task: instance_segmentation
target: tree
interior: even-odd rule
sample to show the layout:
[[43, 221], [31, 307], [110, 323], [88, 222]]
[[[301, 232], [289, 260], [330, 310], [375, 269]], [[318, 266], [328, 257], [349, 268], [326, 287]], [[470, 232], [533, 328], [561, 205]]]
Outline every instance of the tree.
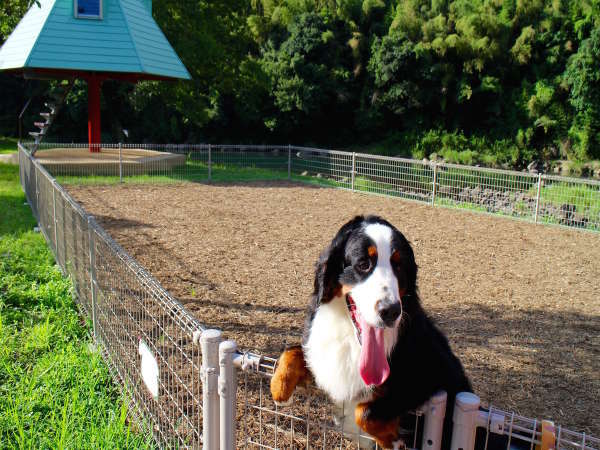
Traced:
[[600, 26], [592, 30], [590, 37], [582, 41], [578, 51], [569, 61], [565, 74], [565, 79], [570, 88], [569, 100], [576, 112], [574, 123], [569, 132], [569, 136], [573, 139], [576, 151], [575, 156], [580, 159], [600, 158], [600, 74], [599, 70], [600, 64]]

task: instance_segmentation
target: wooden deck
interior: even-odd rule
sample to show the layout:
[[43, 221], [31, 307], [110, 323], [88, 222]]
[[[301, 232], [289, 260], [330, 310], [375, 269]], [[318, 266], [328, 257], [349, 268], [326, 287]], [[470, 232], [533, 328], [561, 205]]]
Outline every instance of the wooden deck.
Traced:
[[[50, 172], [55, 175], [119, 175], [119, 165], [120, 159], [118, 148], [102, 148], [100, 152], [91, 153], [88, 148], [55, 148], [36, 152], [35, 156], [38, 160]], [[122, 150], [121, 158], [123, 169], [123, 175], [135, 175], [153, 172], [154, 173], [162, 171], [185, 164], [186, 158], [185, 154], [176, 154], [151, 150], [126, 148]]]

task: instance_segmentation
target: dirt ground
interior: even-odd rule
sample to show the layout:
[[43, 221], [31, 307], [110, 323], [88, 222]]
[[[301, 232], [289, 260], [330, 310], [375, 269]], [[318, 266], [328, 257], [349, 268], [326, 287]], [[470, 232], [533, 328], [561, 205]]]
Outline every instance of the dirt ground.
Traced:
[[396, 225], [412, 243], [419, 268], [419, 286], [424, 307], [449, 337], [452, 347], [462, 360], [478, 395], [486, 403], [531, 417], [549, 418], [572, 429], [600, 436], [600, 234], [542, 226], [485, 215], [428, 206], [400, 200], [282, 182], [231, 185], [182, 184], [157, 186], [143, 185], [68, 187], [71, 194], [101, 223], [116, 240], [207, 326], [222, 329], [228, 338], [236, 339], [240, 348], [275, 357], [286, 343], [297, 343], [301, 336], [305, 309], [313, 284], [313, 263], [341, 225], [356, 214], [378, 213]]

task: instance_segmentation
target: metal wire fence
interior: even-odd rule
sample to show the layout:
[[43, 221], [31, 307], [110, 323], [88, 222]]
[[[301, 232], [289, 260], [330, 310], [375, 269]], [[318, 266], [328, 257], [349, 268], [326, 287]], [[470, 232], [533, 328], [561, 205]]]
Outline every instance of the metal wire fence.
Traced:
[[90, 147], [86, 144], [47, 144], [41, 144], [36, 156], [46, 169], [62, 183], [158, 182], [187, 181], [239, 181], [253, 179], [289, 179], [355, 191], [397, 197], [442, 206], [495, 214], [540, 223], [554, 224], [600, 232], [600, 181], [432, 162], [294, 146], [224, 145], [209, 145], [102, 144]]
[[[135, 415], [147, 421], [158, 441], [168, 447], [200, 447], [202, 440], [202, 399], [201, 354], [199, 344], [194, 342], [194, 334], [202, 331], [202, 326], [174, 299], [89, 216], [39, 163], [21, 148], [19, 154], [21, 183], [39, 225], [63, 273], [72, 279], [76, 302], [92, 321], [94, 337], [112, 371], [133, 401]], [[143, 371], [141, 365], [155, 366]]]
[[[20, 177], [25, 194], [61, 269], [72, 279], [77, 303], [91, 320], [94, 337], [115, 378], [132, 400], [132, 414], [140, 424], [149, 428], [161, 447], [218, 449], [249, 448], [287, 449], [330, 448], [378, 448], [371, 437], [360, 434], [354, 425], [352, 405], [333, 405], [315, 389], [300, 390], [291, 406], [277, 406], [270, 397], [267, 384], [274, 371], [276, 359], [237, 350], [234, 342], [222, 341], [220, 331], [207, 330], [142, 267], [122, 249], [68, 193], [42, 164], [45, 157], [42, 147], [36, 159], [19, 144]], [[589, 208], [598, 204], [597, 184], [549, 177], [540, 185], [540, 176], [500, 171], [485, 172], [481, 169], [447, 165], [443, 168], [409, 160], [384, 158], [295, 147], [260, 147], [222, 146], [216, 148], [208, 146], [157, 146], [160, 157], [185, 154], [185, 164], [170, 166], [148, 154], [150, 168], [126, 172], [124, 166], [110, 161], [101, 167], [101, 174], [91, 165], [77, 171], [66, 164], [46, 165], [64, 182], [89, 182], [89, 177], [103, 183], [134, 181], [167, 182], [225, 177], [244, 178], [240, 168], [266, 169], [265, 176], [316, 180], [339, 187], [407, 198], [421, 201], [467, 203], [465, 189], [484, 191], [502, 183], [508, 199], [523, 192], [537, 201], [526, 201], [529, 213], [542, 218], [541, 202], [563, 201], [564, 191], [553, 186], [566, 184], [571, 189], [582, 189]], [[489, 407], [483, 410], [476, 395], [463, 393], [458, 396], [453, 417], [452, 450], [535, 450], [600, 450], [600, 439]], [[441, 392], [414, 413], [414, 424], [406, 445], [424, 450], [440, 450], [446, 398]], [[79, 148], [87, 153], [87, 146], [68, 147], [67, 154]], [[113, 146], [108, 148], [122, 152], [125, 147]]]

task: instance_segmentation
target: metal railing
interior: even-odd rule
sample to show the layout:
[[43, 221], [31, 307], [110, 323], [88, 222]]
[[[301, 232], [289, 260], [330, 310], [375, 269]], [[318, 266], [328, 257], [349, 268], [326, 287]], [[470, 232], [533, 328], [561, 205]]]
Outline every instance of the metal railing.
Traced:
[[[135, 415], [147, 421], [156, 438], [162, 445], [199, 447], [202, 441], [202, 373], [208, 374], [210, 368], [202, 367], [201, 351], [197, 338], [204, 329], [151, 275], [123, 250], [72, 198], [35, 158], [20, 146], [19, 159], [21, 182], [28, 201], [61, 270], [72, 280], [75, 298], [78, 305], [91, 320], [95, 340], [113, 373], [133, 401]], [[142, 365], [150, 367], [145, 373], [142, 369]]]
[[46, 144], [40, 144], [38, 156], [49, 172], [66, 183], [80, 181], [106, 183], [107, 177], [124, 182], [159, 182], [178, 181], [243, 180], [251, 177], [269, 179], [290, 179], [361, 192], [390, 196], [442, 206], [495, 214], [534, 222], [559, 225], [595, 231], [600, 231], [600, 181], [433, 162], [286, 145], [281, 146], [188, 144], [172, 145], [137, 144], [102, 144], [102, 152], [92, 155], [87, 152], [88, 144]]
[[[106, 232], [68, 193], [40, 162], [19, 144], [20, 179], [27, 199], [59, 266], [72, 279], [76, 303], [91, 320], [94, 338], [115, 378], [132, 400], [132, 415], [152, 432], [161, 447], [218, 449], [249, 448], [373, 448], [374, 441], [351, 426], [354, 412], [345, 406], [334, 406], [317, 389], [300, 389], [293, 404], [281, 407], [273, 403], [268, 392], [268, 382], [277, 361], [273, 358], [238, 350], [234, 341], [222, 341], [221, 331], [207, 330], [142, 267], [121, 248]], [[600, 440], [584, 433], [577, 433], [490, 407], [482, 410], [476, 395], [464, 393], [457, 397], [453, 419], [452, 450], [521, 449], [600, 450]], [[350, 188], [362, 180], [345, 177], [347, 166], [355, 167], [362, 174], [369, 170], [369, 180], [399, 190], [400, 186], [388, 182], [387, 167], [379, 166], [381, 159], [310, 149], [278, 148], [286, 163], [278, 166], [288, 178], [299, 170], [318, 170], [330, 180], [338, 178]], [[446, 395], [441, 393], [414, 412], [414, 426], [407, 446], [424, 450], [440, 450]], [[402, 178], [415, 190], [424, 186], [427, 167], [414, 171], [409, 160], [397, 159], [395, 171], [408, 170], [411, 176]], [[211, 147], [205, 146], [210, 161], [229, 161], [252, 157], [238, 148], [220, 147], [213, 153]], [[272, 164], [272, 156], [264, 158], [264, 147], [252, 161]], [[514, 179], [515, 189], [522, 189], [519, 179]], [[161, 169], [173, 176], [175, 168]], [[335, 164], [323, 162], [336, 157]], [[220, 170], [217, 163], [210, 170]]]

